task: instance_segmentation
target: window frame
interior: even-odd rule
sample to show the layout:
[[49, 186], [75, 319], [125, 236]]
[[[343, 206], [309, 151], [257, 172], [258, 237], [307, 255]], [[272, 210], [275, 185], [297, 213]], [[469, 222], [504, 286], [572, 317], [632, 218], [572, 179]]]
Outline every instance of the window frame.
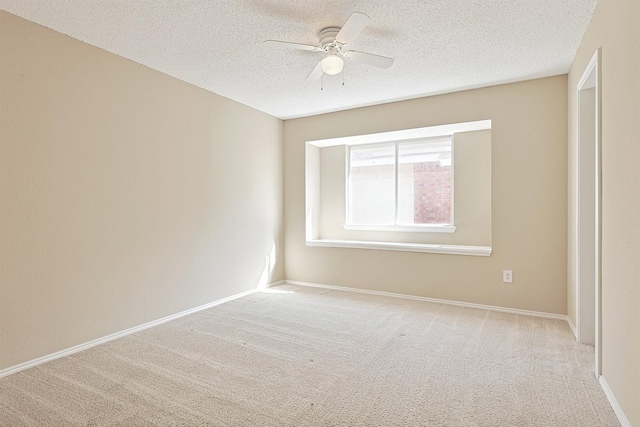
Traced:
[[[441, 135], [437, 136], [414, 138], [400, 139], [392, 141], [385, 141], [371, 142], [363, 144], [346, 144], [347, 149], [345, 151], [346, 158], [345, 165], [346, 169], [345, 174], [345, 221], [343, 225], [345, 230], [374, 231], [409, 232], [409, 233], [422, 232], [454, 233], [456, 229], [455, 224], [455, 205], [454, 170], [455, 166], [454, 153], [454, 139], [452, 135]], [[400, 145], [404, 143], [427, 142], [443, 141], [447, 139], [450, 145], [451, 157], [451, 223], [437, 224], [408, 224], [398, 223], [398, 205], [399, 191], [398, 193], [399, 157]], [[351, 151], [353, 147], [371, 147], [389, 145], [394, 143], [394, 225], [376, 224], [354, 224], [352, 220], [351, 197], [352, 192], [351, 183]]]

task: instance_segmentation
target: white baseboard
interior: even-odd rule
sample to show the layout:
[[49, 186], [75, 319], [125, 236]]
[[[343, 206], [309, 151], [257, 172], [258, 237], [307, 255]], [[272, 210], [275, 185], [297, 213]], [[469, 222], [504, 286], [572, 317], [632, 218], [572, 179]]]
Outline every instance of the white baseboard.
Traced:
[[[224, 298], [193, 308], [168, 316], [137, 326], [118, 332], [66, 349], [41, 357], [7, 368], [0, 370], [0, 378], [10, 375], [35, 366], [66, 356], [79, 352], [104, 343], [156, 326], [169, 321], [234, 300], [260, 291], [258, 288], [247, 291]], [[280, 285], [286, 282], [283, 280], [267, 285], [267, 287]]]
[[536, 317], [553, 319], [567, 321], [567, 316], [563, 315], [510, 308], [463, 302], [425, 297], [379, 291], [329, 285], [288, 280], [283, 281], [287, 284], [310, 287], [321, 288], [344, 291], [400, 298], [452, 305], [467, 307], [499, 312]]
[[286, 280], [279, 280], [281, 281], [271, 283], [267, 285], [267, 288], [273, 287], [285, 284], [287, 283]]
[[[63, 350], [0, 370], [0, 378], [66, 356], [79, 352], [104, 343], [144, 330], [181, 317], [206, 309], [258, 292], [258, 288], [247, 291], [218, 300], [134, 327]], [[282, 280], [267, 285], [267, 288], [287, 284], [369, 294], [401, 298], [460, 306], [529, 316], [564, 320], [568, 320], [567, 316], [549, 313], [531, 311], [447, 300], [378, 291], [294, 281]]]
[[599, 379], [600, 384], [613, 410], [621, 424], [622, 427], [631, 427], [631, 423], [629, 422], [621, 408], [618, 403], [614, 395], [603, 376], [601, 375]]
[[573, 333], [577, 341], [577, 330], [574, 324], [569, 316], [566, 317], [567, 322]]
[[[203, 310], [258, 292], [257, 288], [221, 299], [193, 308], [134, 327], [60, 351], [7, 368], [0, 371], [0, 378], [7, 376], [44, 363], [88, 349], [96, 346], [182, 317]], [[386, 292], [305, 282], [285, 280], [267, 284], [267, 288], [286, 284], [351, 292], [400, 298], [445, 304], [460, 306], [527, 316], [547, 318], [567, 321], [575, 335], [575, 327], [568, 316], [555, 314], [479, 304], [454, 301]], [[623, 427], [632, 427], [603, 376], [599, 376], [599, 381], [606, 396], [620, 422]]]

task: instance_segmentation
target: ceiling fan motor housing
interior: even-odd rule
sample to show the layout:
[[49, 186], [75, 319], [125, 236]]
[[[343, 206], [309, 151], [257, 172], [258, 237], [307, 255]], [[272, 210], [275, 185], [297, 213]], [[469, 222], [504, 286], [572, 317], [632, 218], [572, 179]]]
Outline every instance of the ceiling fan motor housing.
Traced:
[[322, 29], [319, 33], [319, 42], [321, 47], [326, 51], [332, 47], [339, 47], [335, 44], [337, 43], [335, 39], [341, 28], [337, 27], [329, 27]]

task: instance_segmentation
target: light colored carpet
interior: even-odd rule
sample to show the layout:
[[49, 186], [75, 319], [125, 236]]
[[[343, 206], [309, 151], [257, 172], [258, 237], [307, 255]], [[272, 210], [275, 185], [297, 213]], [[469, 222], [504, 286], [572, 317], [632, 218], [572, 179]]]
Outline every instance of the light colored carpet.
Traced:
[[267, 293], [259, 293], [0, 379], [0, 426], [138, 425], [209, 426], [618, 426], [618, 422], [593, 373], [593, 348], [577, 344], [565, 322], [403, 299], [283, 285]]

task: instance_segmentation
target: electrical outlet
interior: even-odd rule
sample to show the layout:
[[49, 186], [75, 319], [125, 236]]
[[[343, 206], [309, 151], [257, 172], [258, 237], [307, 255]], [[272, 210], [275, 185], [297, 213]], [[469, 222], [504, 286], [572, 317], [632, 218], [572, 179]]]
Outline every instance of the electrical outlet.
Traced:
[[512, 283], [513, 278], [512, 271], [510, 270], [503, 270], [503, 282], [506, 283]]

